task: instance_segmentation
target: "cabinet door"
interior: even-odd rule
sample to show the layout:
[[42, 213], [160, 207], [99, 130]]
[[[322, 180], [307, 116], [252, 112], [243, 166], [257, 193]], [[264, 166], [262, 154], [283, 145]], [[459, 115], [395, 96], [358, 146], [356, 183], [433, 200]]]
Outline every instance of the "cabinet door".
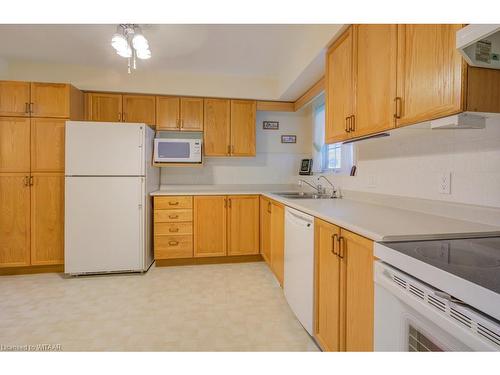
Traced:
[[140, 123], [144, 123], [155, 127], [156, 122], [155, 97], [146, 95], [123, 95], [123, 122]]
[[118, 122], [122, 121], [122, 94], [90, 93], [88, 99], [88, 103], [89, 107], [87, 112], [89, 116], [88, 120], [93, 121], [114, 122]]
[[27, 177], [21, 174], [8, 174], [0, 173], [0, 267], [25, 266], [30, 265], [30, 191]]
[[284, 274], [284, 206], [281, 204], [273, 201], [271, 204], [271, 238], [270, 242], [271, 254], [271, 267], [281, 286], [283, 286]]
[[65, 120], [51, 119], [31, 119], [31, 172], [64, 172], [65, 162], [64, 156], [65, 144]]
[[240, 100], [231, 100], [231, 154], [235, 156], [255, 156], [256, 152], [256, 101]]
[[398, 95], [402, 102], [400, 117], [397, 121], [398, 126], [406, 125], [449, 115], [461, 111], [462, 105], [462, 71], [464, 67], [462, 58], [455, 45], [456, 39], [456, 31], [462, 27], [459, 25], [443, 24], [421, 25], [398, 25]]
[[31, 117], [45, 117], [66, 118], [70, 118], [70, 85], [66, 84], [50, 83], [39, 83], [35, 82], [31, 84], [31, 98], [32, 108]]
[[8, 81], [0, 81], [0, 116], [14, 116], [29, 117], [30, 115], [29, 109], [30, 95], [30, 82]]
[[261, 254], [267, 264], [271, 267], [271, 200], [265, 197], [260, 197], [260, 248]]
[[341, 296], [340, 291], [342, 272], [341, 262], [338, 256], [338, 239], [340, 235], [340, 228], [332, 224], [316, 219], [315, 222], [315, 276], [316, 280], [315, 297], [316, 310], [315, 336], [323, 350], [328, 351], [338, 351], [342, 350], [340, 311], [341, 303]]
[[343, 261], [346, 265], [345, 292], [345, 345], [346, 351], [373, 351], [374, 309], [373, 252], [373, 242], [365, 238], [351, 232], [341, 229], [341, 237], [340, 246], [344, 246]]
[[39, 265], [64, 264], [64, 175], [60, 174], [35, 174], [33, 177], [33, 184], [31, 188], [31, 265]]
[[182, 131], [203, 131], [203, 117], [204, 113], [203, 108], [203, 98], [188, 98], [184, 97], [180, 99], [180, 104], [181, 118], [180, 127]]
[[30, 118], [18, 118], [12, 117], [10, 118], [0, 118], [0, 172], [30, 172]]
[[180, 99], [177, 97], [157, 96], [156, 99], [156, 130], [180, 130]]
[[194, 196], [194, 257], [222, 256], [226, 255], [226, 198], [225, 196]]
[[222, 99], [205, 99], [204, 104], [204, 140], [203, 145], [204, 151], [204, 155], [209, 156], [226, 156], [230, 154], [230, 100]]
[[354, 90], [353, 87], [353, 34], [351, 26], [329, 49], [326, 56], [325, 95], [326, 120], [325, 127], [325, 143], [335, 143], [346, 139], [350, 136], [347, 130], [348, 122], [347, 118], [354, 114], [353, 103]]
[[395, 123], [395, 113], [397, 51], [397, 25], [364, 25], [355, 25], [355, 40], [354, 55], [356, 98], [356, 110], [353, 135], [357, 137], [393, 128]]
[[228, 196], [228, 255], [247, 255], [259, 253], [259, 196], [255, 195], [235, 195], [233, 196]]

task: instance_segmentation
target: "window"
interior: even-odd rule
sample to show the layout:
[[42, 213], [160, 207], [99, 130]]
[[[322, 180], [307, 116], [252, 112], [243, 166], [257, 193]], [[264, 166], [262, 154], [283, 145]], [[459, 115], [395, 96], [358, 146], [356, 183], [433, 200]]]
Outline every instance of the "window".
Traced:
[[325, 109], [324, 98], [320, 98], [313, 106], [313, 120], [314, 124], [313, 135], [313, 160], [314, 172], [318, 173], [331, 172], [337, 174], [349, 174], [353, 164], [354, 166], [353, 148], [353, 144], [344, 145], [339, 143], [337, 144], [325, 144]]

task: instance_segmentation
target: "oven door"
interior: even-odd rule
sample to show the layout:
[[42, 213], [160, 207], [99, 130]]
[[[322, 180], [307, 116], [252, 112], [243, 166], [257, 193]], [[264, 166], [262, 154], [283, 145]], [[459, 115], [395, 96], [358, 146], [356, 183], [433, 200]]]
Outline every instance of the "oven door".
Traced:
[[154, 161], [162, 163], [201, 163], [201, 140], [185, 139], [172, 139], [158, 138], [154, 140]]
[[434, 297], [431, 287], [422, 283], [418, 280], [380, 261], [375, 261], [375, 306], [374, 351], [499, 351], [500, 347], [474, 333], [460, 322], [449, 315], [450, 306], [440, 305], [442, 301]]

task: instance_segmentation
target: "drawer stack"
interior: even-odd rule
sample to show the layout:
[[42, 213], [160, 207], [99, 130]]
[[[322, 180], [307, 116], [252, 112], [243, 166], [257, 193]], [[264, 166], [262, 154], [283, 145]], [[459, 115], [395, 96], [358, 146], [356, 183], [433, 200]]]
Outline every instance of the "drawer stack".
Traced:
[[155, 259], [189, 258], [193, 257], [193, 200], [192, 196], [154, 196], [154, 245]]

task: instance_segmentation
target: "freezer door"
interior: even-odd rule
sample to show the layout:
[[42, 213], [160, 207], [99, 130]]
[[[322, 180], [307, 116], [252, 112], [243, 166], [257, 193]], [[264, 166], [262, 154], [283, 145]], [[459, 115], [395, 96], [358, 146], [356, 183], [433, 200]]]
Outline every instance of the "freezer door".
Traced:
[[145, 181], [143, 177], [65, 177], [65, 272], [71, 274], [128, 271], [140, 271], [144, 269], [144, 217], [143, 213]]
[[146, 125], [142, 124], [107, 123], [67, 121], [66, 126], [65, 149], [65, 167], [66, 175], [73, 176], [141, 176], [145, 174], [144, 167], [145, 163], [143, 148], [145, 129]]

